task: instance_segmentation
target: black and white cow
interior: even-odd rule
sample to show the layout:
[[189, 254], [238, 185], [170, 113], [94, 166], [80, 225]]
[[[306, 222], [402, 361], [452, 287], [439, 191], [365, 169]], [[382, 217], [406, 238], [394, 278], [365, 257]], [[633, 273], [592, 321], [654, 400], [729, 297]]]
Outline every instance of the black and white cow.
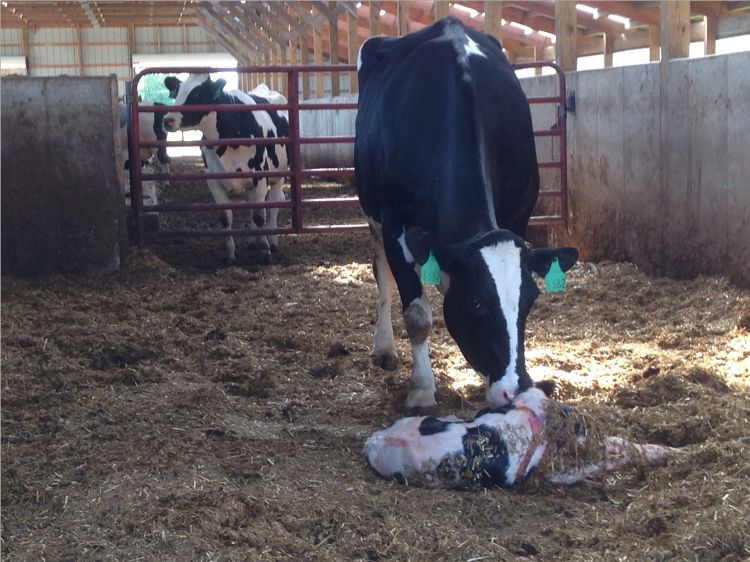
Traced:
[[[656, 444], [637, 444], [616, 436], [604, 436], [599, 443], [586, 443], [591, 438], [583, 434], [582, 428], [571, 427], [569, 431], [555, 431], [554, 426], [563, 420], [553, 420], [554, 413], [547, 411], [549, 402], [545, 392], [540, 387], [531, 387], [519, 393], [510, 404], [497, 408], [489, 408], [478, 413], [475, 418], [463, 421], [453, 416], [440, 418], [419, 416], [401, 418], [388, 427], [376, 432], [367, 440], [363, 451], [371, 467], [383, 477], [397, 479], [417, 486], [465, 489], [494, 486], [509, 488], [523, 481], [546, 458], [555, 469], [544, 475], [550, 482], [568, 485], [589, 478], [599, 477], [636, 463], [656, 464], [680, 450]], [[556, 412], [574, 420], [574, 413], [568, 406], [558, 407]], [[581, 460], [578, 456], [584, 448], [591, 448], [593, 459]]]
[[[200, 130], [206, 139], [213, 140], [236, 138], [267, 138], [288, 136], [288, 116], [286, 111], [219, 112], [170, 112], [164, 118], [164, 127], [167, 131], [188, 130]], [[177, 77], [167, 77], [164, 82], [178, 105], [229, 104], [255, 105], [260, 104], [286, 104], [285, 97], [262, 84], [250, 92], [234, 91], [224, 91], [225, 79], [213, 81], [208, 74], [191, 74], [183, 83]], [[213, 173], [287, 170], [288, 166], [288, 155], [285, 145], [258, 145], [231, 147], [200, 147], [208, 170]], [[244, 194], [249, 202], [283, 201], [285, 197], [282, 188], [284, 178], [265, 178], [207, 179], [208, 185], [215, 202], [221, 204], [229, 203], [231, 194]], [[266, 255], [278, 247], [278, 235], [256, 237], [255, 242]], [[253, 209], [252, 229], [262, 228], [265, 224], [266, 213], [264, 209]], [[234, 237], [228, 236], [226, 242], [228, 260], [232, 262], [235, 258]], [[224, 210], [221, 215], [223, 226], [231, 230], [233, 215], [232, 210]], [[269, 228], [276, 229], [278, 209], [269, 209]]]
[[[167, 112], [163, 111], [139, 113], [139, 134], [141, 141], [167, 140], [167, 133], [163, 127], [163, 119]], [[130, 166], [129, 143], [129, 134], [128, 125], [131, 119], [130, 105], [120, 104], [119, 109], [120, 140], [122, 149], [124, 168], [128, 170]], [[166, 166], [171, 162], [171, 158], [167, 155], [166, 147], [150, 148], [142, 147], [140, 153], [142, 166], [155, 155], [159, 164]], [[141, 102], [140, 105], [147, 105], [166, 106], [160, 103]]]
[[526, 317], [539, 292], [531, 274], [546, 275], [555, 257], [564, 271], [576, 263], [578, 252], [572, 248], [529, 249], [522, 240], [539, 191], [539, 177], [529, 104], [498, 42], [490, 36], [467, 29], [460, 21], [449, 17], [417, 32], [400, 38], [372, 37], [361, 46], [358, 61], [360, 91], [356, 128], [355, 159], [357, 191], [376, 243], [375, 274], [379, 290], [379, 311], [372, 354], [385, 369], [395, 369], [397, 360], [390, 314], [393, 279], [400, 293], [407, 333], [412, 346], [413, 364], [407, 408], [416, 410], [435, 406], [435, 385], [428, 352], [428, 337], [432, 322], [432, 308], [424, 297], [418, 272], [432, 252], [440, 266], [445, 324], [470, 365], [488, 381], [487, 400], [493, 406], [503, 405], [532, 384], [524, 363], [524, 332]]

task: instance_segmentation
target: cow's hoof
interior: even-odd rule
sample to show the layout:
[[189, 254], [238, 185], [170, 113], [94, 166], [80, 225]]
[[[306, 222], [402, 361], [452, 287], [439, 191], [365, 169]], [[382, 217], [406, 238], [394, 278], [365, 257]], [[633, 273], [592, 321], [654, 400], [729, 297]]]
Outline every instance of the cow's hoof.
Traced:
[[372, 359], [374, 364], [387, 371], [395, 371], [398, 366], [398, 358], [396, 354], [388, 352], [383, 352], [385, 353], [372, 354]]
[[436, 416], [440, 413], [437, 405], [425, 407], [411, 407], [405, 406], [405, 416], [409, 417], [412, 416]]
[[418, 414], [408, 414], [411, 415], [434, 415], [426, 412], [437, 412], [437, 403], [435, 397], [435, 389], [412, 389], [409, 393], [406, 402], [406, 412], [421, 412]]

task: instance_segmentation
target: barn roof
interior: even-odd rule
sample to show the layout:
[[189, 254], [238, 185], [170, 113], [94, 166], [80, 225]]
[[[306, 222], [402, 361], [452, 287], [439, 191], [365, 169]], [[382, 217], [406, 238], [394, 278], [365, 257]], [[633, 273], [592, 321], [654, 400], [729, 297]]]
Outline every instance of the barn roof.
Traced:
[[[462, 2], [435, 2], [431, 0], [396, 1], [314, 1], [310, 2], [212, 1], [37, 1], [8, 0], [1, 3], [2, 27], [48, 27], [200, 26], [216, 36], [225, 48], [239, 58], [247, 59], [242, 50], [265, 51], [301, 41], [312, 52], [315, 31], [322, 33], [323, 49], [329, 53], [330, 23], [338, 28], [338, 50], [346, 61], [348, 31], [356, 29], [359, 42], [371, 34], [374, 20], [381, 33], [396, 35], [399, 29], [399, 18], [404, 18], [408, 10], [408, 30], [415, 30], [434, 21], [436, 10], [442, 14], [448, 13], [461, 19], [470, 26], [485, 30], [485, 18], [494, 18], [504, 46], [510, 53], [522, 53], [551, 46], [555, 41], [555, 2], [550, 0], [487, 2], [467, 0]], [[611, 37], [615, 50], [649, 46], [649, 28], [660, 24], [660, 2], [606, 1], [591, 0], [577, 6], [577, 55], [602, 53], [602, 36]], [[718, 38], [750, 33], [750, 1], [690, 1], [691, 40], [701, 40], [707, 20], [715, 22]], [[503, 6], [499, 13], [492, 5]]]

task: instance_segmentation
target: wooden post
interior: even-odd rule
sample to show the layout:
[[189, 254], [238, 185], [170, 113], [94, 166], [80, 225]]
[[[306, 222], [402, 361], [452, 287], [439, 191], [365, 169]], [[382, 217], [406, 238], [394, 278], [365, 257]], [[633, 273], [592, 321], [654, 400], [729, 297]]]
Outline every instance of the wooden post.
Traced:
[[434, 14], [435, 22], [449, 15], [449, 2], [445, 0], [435, 0], [433, 3], [434, 10]]
[[556, 56], [557, 64], [561, 66], [563, 70], [576, 70], [577, 66], [577, 50], [576, 46], [577, 24], [576, 3], [571, 1], [556, 0], [555, 5], [555, 31], [556, 39]]
[[83, 48], [82, 45], [82, 36], [81, 29], [80, 25], [76, 25], [76, 48], [78, 63], [78, 70], [80, 76], [84, 76]]
[[134, 77], [133, 60], [133, 55], [136, 51], [135, 40], [135, 28], [134, 24], [130, 24], [127, 29], [128, 37], [128, 54], [127, 54], [129, 66], [129, 71], [128, 75], [131, 79]]
[[157, 23], [157, 25], [155, 25], [155, 31], [157, 47], [157, 52], [160, 53], [162, 52], [161, 45], [161, 38], [160, 27]]
[[380, 35], [380, 11], [379, 2], [375, 2], [372, 0], [370, 0], [369, 5], [369, 20], [370, 36]]
[[[329, 37], [330, 64], [335, 65], [339, 64], [339, 56], [338, 47], [339, 45], [338, 20], [337, 14], [328, 19]], [[340, 73], [336, 72], [331, 72], [331, 95], [334, 97], [340, 95]], [[335, 2], [330, 2], [329, 6], [331, 9], [335, 8]]]
[[20, 29], [21, 43], [21, 53], [25, 60], [26, 67], [26, 71], [27, 75], [31, 75], [29, 49], [29, 35], [30, 31], [28, 27], [24, 27]]
[[484, 32], [495, 37], [502, 45], [502, 27], [501, 23], [502, 11], [502, 1], [485, 0], [484, 5], [485, 14], [484, 17]]
[[613, 65], [614, 43], [614, 36], [604, 32], [603, 37], [604, 68], [611, 68]]
[[[288, 48], [283, 45], [279, 45], [278, 49], [279, 53], [280, 64], [285, 66], [289, 65], [288, 54]], [[288, 98], [288, 74], [284, 71], [281, 75], [281, 88], [280, 92], [286, 97]]]
[[651, 62], [660, 61], [660, 30], [659, 26], [653, 25], [649, 25], [649, 59]]
[[704, 24], [704, 55], [712, 55], [716, 53], [716, 41], [718, 25], [718, 18], [711, 16], [704, 16], [703, 20]]
[[[314, 65], [323, 65], [323, 59], [322, 36], [320, 32], [313, 30], [314, 46]], [[316, 90], [315, 94], [317, 98], [322, 98], [324, 95], [324, 73], [320, 72], [315, 72], [315, 82]]]
[[[309, 46], [307, 36], [300, 36], [300, 55], [301, 65], [304, 66], [309, 65]], [[303, 95], [302, 93], [303, 99], [310, 99], [310, 73], [305, 73], [300, 75], [300, 78], [302, 83]]]
[[396, 16], [397, 20], [397, 32], [398, 36], [403, 36], [409, 34], [409, 23], [410, 17], [409, 12], [410, 2], [406, 0], [401, 0], [397, 2], [397, 12]]
[[662, 61], [685, 57], [689, 56], [690, 28], [690, 0], [661, 0], [661, 31]]
[[[357, 18], [349, 14], [347, 20], [348, 64], [355, 64], [357, 59], [359, 43], [357, 32], [358, 34]], [[358, 81], [356, 72], [350, 72], [350, 93], [358, 93]]]
[[[543, 60], [543, 56], [544, 48], [539, 48], [536, 44], [533, 46], [534, 56], [534, 61], [537, 62]], [[542, 76], [542, 67], [534, 67], [534, 76]]]
[[187, 53], [187, 33], [186, 26], [184, 23], [181, 27], [181, 41], [182, 51], [183, 53]]

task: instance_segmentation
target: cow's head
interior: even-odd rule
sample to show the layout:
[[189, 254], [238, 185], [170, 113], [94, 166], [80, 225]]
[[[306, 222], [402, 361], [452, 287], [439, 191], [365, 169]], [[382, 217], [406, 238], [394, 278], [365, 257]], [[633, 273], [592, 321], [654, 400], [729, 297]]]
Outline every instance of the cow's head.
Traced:
[[[165, 84], [170, 93], [170, 97], [175, 99], [175, 105], [195, 105], [214, 104], [219, 101], [226, 83], [225, 79], [212, 80], [208, 74], [190, 74], [184, 82], [173, 76], [165, 77]], [[204, 119], [210, 113], [206, 112], [169, 112], [164, 117], [163, 122], [165, 131], [174, 132], [180, 130], [203, 129]]]
[[406, 232], [406, 243], [417, 263], [424, 264], [431, 250], [450, 282], [445, 293], [443, 309], [446, 326], [471, 367], [488, 380], [487, 399], [491, 406], [502, 406], [533, 384], [525, 368], [524, 353], [524, 335], [526, 319], [539, 292], [531, 273], [544, 277], [556, 257], [563, 272], [569, 270], [579, 258], [575, 248], [552, 248], [528, 249], [521, 238], [506, 230], [495, 230], [479, 238], [462, 243], [449, 245], [442, 244], [432, 235], [415, 226]]

